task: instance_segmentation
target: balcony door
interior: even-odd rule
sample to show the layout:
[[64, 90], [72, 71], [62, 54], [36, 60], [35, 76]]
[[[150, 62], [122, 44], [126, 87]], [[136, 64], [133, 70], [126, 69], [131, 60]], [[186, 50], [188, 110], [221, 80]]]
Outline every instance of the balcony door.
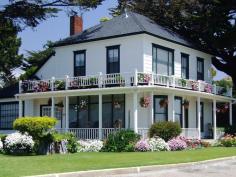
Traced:
[[118, 45], [116, 46], [111, 46], [107, 47], [107, 74], [116, 73], [120, 73], [120, 46]]

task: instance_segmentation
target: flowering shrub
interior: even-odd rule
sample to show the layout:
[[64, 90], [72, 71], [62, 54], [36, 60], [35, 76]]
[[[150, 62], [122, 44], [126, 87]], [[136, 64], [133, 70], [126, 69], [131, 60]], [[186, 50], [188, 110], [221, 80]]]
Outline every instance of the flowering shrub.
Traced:
[[193, 149], [197, 148], [201, 148], [202, 146], [201, 140], [197, 139], [186, 139], [185, 141], [187, 145], [188, 148]]
[[199, 89], [199, 83], [196, 81], [191, 81], [192, 90], [198, 91], [197, 90]]
[[212, 93], [212, 86], [209, 84], [207, 84], [204, 89], [204, 91], [208, 93]]
[[175, 137], [177, 138], [174, 138], [168, 141], [168, 145], [169, 145], [171, 151], [183, 150], [187, 148], [187, 145], [184, 139], [185, 138], [179, 137]]
[[3, 144], [1, 140], [0, 141], [0, 153], [3, 152]]
[[138, 73], [138, 82], [143, 83], [149, 83], [151, 81], [151, 77], [150, 74]]
[[149, 141], [145, 139], [141, 139], [143, 140], [140, 140], [136, 143], [135, 148], [136, 152], [137, 151], [143, 152], [150, 151], [150, 146], [148, 142]]
[[236, 147], [236, 136], [231, 135], [228, 135], [224, 136], [222, 139], [221, 137], [220, 143], [222, 146], [229, 147]]
[[145, 96], [141, 98], [140, 101], [140, 106], [144, 108], [145, 108], [149, 107], [151, 100], [151, 98], [147, 96]]
[[79, 140], [78, 142], [79, 146], [79, 150], [77, 151], [82, 152], [98, 152], [102, 149], [103, 145], [103, 142], [99, 140]]
[[168, 143], [167, 143], [161, 138], [156, 137], [154, 138], [150, 138], [148, 142], [150, 147], [150, 150], [153, 151], [169, 151], [170, 149]]
[[7, 136], [4, 142], [4, 149], [7, 153], [14, 154], [29, 153], [33, 151], [34, 143], [32, 136], [29, 136], [27, 133], [23, 134], [16, 132], [17, 133], [13, 133]]

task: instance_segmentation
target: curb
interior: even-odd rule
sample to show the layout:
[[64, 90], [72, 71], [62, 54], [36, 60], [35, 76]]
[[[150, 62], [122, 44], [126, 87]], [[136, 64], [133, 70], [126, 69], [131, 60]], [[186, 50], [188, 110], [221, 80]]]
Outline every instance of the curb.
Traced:
[[236, 159], [236, 156], [230, 156], [232, 157], [227, 157], [214, 159], [201, 161], [196, 162], [192, 162], [175, 164], [158, 165], [144, 166], [131, 167], [123, 168], [104, 169], [98, 170], [84, 171], [72, 172], [62, 173], [58, 173], [42, 175], [28, 176], [29, 177], [92, 177], [96, 176], [98, 177], [112, 175], [123, 174], [136, 173], [152, 171], [161, 170], [170, 169], [178, 167], [183, 167], [197, 165], [208, 164], [214, 162], [218, 162], [224, 160], [224, 161], [228, 160], [232, 160]]

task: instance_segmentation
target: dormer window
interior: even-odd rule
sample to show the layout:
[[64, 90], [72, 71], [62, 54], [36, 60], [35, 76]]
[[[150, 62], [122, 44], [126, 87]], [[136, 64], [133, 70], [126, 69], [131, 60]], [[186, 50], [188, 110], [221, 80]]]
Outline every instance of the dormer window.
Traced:
[[168, 75], [174, 75], [174, 50], [172, 49], [161, 46], [154, 44], [153, 45], [153, 50], [152, 59], [153, 57], [152, 64], [153, 72], [157, 74]]
[[114, 73], [120, 73], [120, 47], [119, 45], [117, 46], [111, 46], [107, 47], [107, 74]]
[[81, 50], [79, 51], [75, 51], [74, 54], [74, 76], [85, 76], [86, 74], [86, 52], [85, 50]]

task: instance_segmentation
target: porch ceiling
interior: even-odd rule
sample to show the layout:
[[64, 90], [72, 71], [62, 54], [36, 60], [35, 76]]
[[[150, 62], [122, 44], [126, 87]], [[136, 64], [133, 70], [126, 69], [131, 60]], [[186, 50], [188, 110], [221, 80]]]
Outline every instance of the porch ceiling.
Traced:
[[16, 99], [20, 100], [24, 100], [40, 98], [58, 97], [73, 96], [93, 95], [104, 94], [104, 95], [111, 94], [116, 94], [133, 93], [134, 91], [141, 92], [155, 92], [160, 91], [160, 92], [168, 94], [173, 93], [180, 96], [184, 96], [199, 97], [207, 99], [215, 99], [218, 101], [236, 101], [236, 99], [234, 98], [223, 96], [211, 94], [212, 93], [201, 92], [190, 90], [181, 89], [170, 87], [159, 86], [155, 86], [149, 85], [151, 86], [142, 86], [122, 87], [101, 88], [82, 89], [72, 90], [57, 91], [45, 92], [30, 93], [18, 94], [16, 95]]

